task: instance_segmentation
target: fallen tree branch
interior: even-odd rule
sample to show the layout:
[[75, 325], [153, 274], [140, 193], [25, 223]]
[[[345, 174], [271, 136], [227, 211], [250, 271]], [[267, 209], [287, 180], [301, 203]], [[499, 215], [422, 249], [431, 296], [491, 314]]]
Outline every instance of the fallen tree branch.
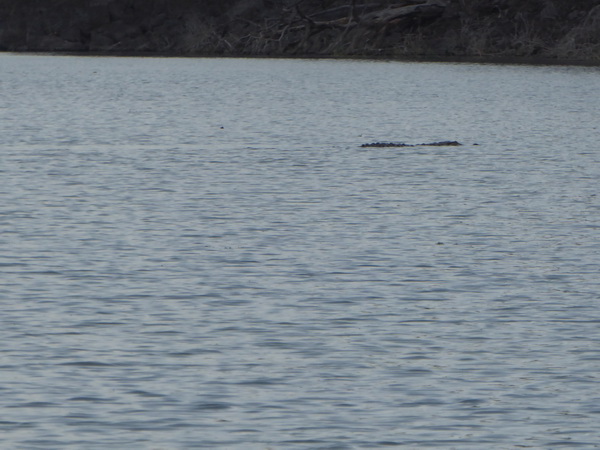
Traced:
[[405, 6], [398, 6], [396, 5], [361, 16], [361, 21], [367, 25], [383, 25], [400, 19], [409, 17], [428, 18], [438, 17], [442, 15], [447, 5], [446, 0], [429, 0], [415, 4]]

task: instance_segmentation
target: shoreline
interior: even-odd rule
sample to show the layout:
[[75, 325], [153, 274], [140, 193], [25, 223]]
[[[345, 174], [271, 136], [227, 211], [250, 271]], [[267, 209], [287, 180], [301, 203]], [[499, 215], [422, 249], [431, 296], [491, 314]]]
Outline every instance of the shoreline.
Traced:
[[535, 66], [600, 67], [600, 61], [596, 60], [556, 58], [544, 56], [537, 57], [533, 56], [520, 57], [520, 56], [435, 56], [429, 55], [415, 56], [363, 55], [334, 55], [312, 54], [295, 54], [291, 55], [279, 54], [270, 55], [266, 54], [257, 55], [239, 54], [216, 54], [212, 53], [196, 54], [191, 54], [171, 52], [119, 51], [0, 51], [0, 54], [22, 55], [57, 56], [85, 57], [146, 58], [157, 58], [212, 59], [262, 59], [321, 60], [342, 61], [347, 60], [383, 62], [424, 63], [473, 64], [502, 65]]
[[36, 0], [7, 0], [0, 3], [0, 52], [56, 54], [84, 56], [191, 57], [340, 59], [493, 64], [600, 66], [600, 6], [596, 0], [393, 0], [297, 0], [295, 7], [288, 7], [284, 0], [68, 0], [55, 5]]

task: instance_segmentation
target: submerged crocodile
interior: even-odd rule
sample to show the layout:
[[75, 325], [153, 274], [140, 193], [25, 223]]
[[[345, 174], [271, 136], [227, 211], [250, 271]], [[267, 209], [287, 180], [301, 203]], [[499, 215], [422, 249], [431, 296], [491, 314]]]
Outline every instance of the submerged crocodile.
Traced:
[[430, 146], [461, 146], [462, 144], [456, 141], [440, 141], [438, 142], [427, 143], [415, 144], [408, 144], [401, 142], [378, 142], [362, 144], [361, 147], [407, 147]]

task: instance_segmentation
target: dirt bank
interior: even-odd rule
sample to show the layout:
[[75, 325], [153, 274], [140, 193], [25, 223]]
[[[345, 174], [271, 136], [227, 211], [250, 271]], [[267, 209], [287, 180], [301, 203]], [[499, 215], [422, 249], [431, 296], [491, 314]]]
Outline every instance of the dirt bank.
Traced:
[[453, 58], [464, 57], [557, 59], [600, 63], [600, 2], [595, 0], [353, 0], [57, 0], [0, 0], [0, 51], [40, 51], [114, 53], [153, 53], [179, 55], [315, 56], [363, 56]]

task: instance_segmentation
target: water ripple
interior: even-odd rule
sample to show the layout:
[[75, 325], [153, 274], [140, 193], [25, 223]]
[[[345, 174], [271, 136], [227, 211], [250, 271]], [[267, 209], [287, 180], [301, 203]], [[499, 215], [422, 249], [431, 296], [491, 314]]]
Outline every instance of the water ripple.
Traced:
[[[598, 398], [594, 390], [600, 372], [598, 295], [600, 203], [596, 194], [600, 168], [596, 145], [598, 74], [594, 68], [532, 67], [342, 61], [94, 58], [0, 55], [0, 162], [0, 244], [1, 301], [0, 402], [10, 414], [0, 422], [0, 448], [102, 448], [346, 449], [395, 447], [418, 448], [598, 448]], [[360, 148], [368, 141], [423, 142], [456, 139], [466, 144], [455, 148]]]

